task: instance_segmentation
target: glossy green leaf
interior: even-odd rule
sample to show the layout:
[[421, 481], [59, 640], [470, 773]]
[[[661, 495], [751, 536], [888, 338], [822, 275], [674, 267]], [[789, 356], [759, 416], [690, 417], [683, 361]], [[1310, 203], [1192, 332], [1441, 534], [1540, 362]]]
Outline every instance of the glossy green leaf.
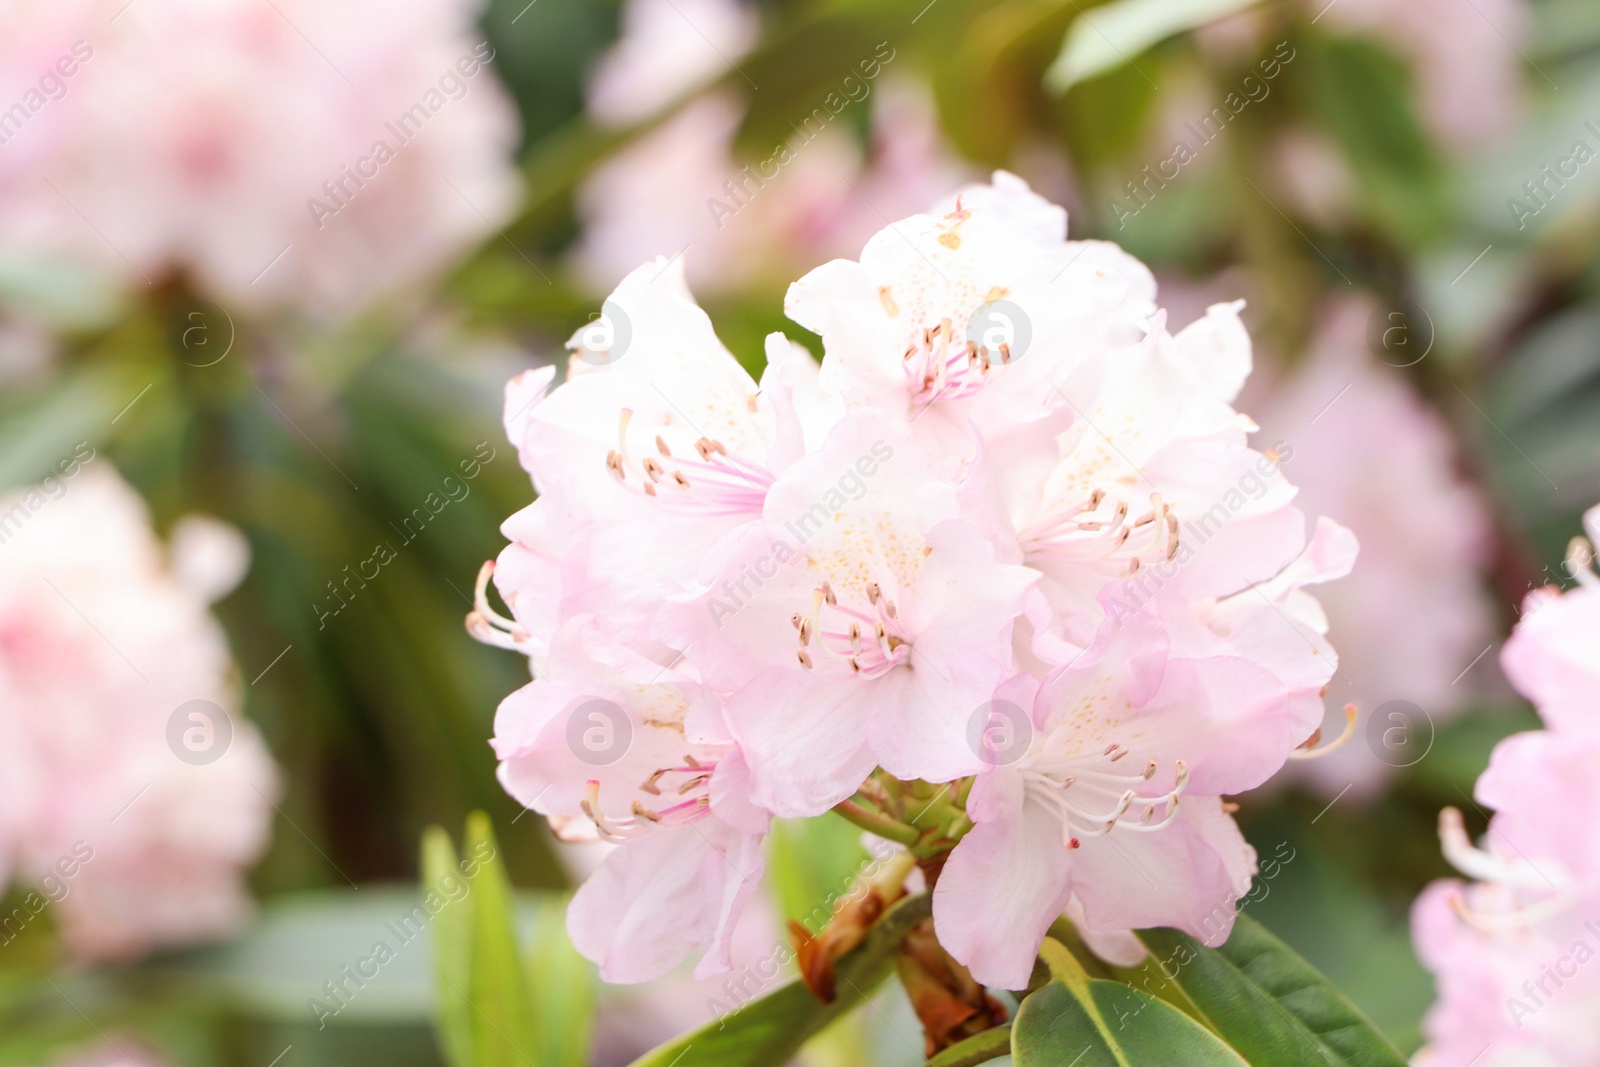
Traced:
[[1148, 1065], [1182, 1065], [1186, 1067], [1246, 1067], [1247, 1062], [1191, 1018], [1170, 1005], [1124, 983], [1090, 978], [1062, 944], [1047, 938], [1040, 952], [1056, 979], [1025, 998], [1012, 1026], [1012, 1049], [1016, 1067], [1144, 1067]]
[[1060, 94], [1079, 83], [1132, 61], [1137, 55], [1162, 40], [1254, 5], [1259, 0], [1119, 0], [1081, 13], [1069, 28], [1061, 53], [1046, 75], [1046, 85]]
[[1159, 963], [1160, 970], [1185, 993], [1202, 1019], [1252, 1064], [1274, 1067], [1404, 1067], [1405, 1058], [1342, 993], [1293, 951], [1248, 916], [1239, 915], [1229, 940], [1219, 949], [1208, 949], [1187, 935], [1170, 930], [1141, 931], [1138, 935]]
[[719, 1020], [653, 1050], [634, 1062], [633, 1067], [765, 1067], [785, 1063], [811, 1036], [864, 1001], [891, 972], [894, 954], [907, 931], [931, 915], [931, 896], [924, 894], [902, 900], [887, 911], [859, 947], [837, 961], [838, 995], [832, 1004], [822, 1004], [799, 982], [792, 983], [763, 998], [751, 1002]]

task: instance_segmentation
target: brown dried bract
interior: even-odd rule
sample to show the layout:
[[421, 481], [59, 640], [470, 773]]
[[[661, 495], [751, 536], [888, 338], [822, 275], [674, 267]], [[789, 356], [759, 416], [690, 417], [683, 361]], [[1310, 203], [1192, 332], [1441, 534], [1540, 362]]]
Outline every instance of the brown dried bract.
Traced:
[[931, 1057], [946, 1048], [1005, 1021], [1007, 1010], [977, 983], [967, 969], [951, 957], [937, 942], [931, 918], [918, 925], [904, 938], [901, 955], [896, 960], [897, 971], [924, 1029], [926, 1040], [925, 1055]]
[[790, 920], [788, 925], [795, 944], [801, 977], [813, 994], [824, 1003], [831, 1003], [836, 997], [835, 961], [860, 944], [872, 927], [892, 903], [905, 894], [902, 888], [891, 899], [880, 886], [867, 882], [864, 893], [853, 893], [840, 901], [829, 921], [817, 935], [813, 935], [800, 923]]

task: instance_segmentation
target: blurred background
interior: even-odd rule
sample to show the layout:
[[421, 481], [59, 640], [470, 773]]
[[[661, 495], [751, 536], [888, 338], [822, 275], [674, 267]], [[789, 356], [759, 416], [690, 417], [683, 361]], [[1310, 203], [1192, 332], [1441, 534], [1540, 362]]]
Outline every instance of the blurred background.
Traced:
[[[726, 345], [755, 372], [769, 330], [818, 346], [781, 314], [787, 283], [959, 186], [1004, 167], [1068, 208], [1071, 236], [1117, 241], [1153, 268], [1175, 327], [1217, 301], [1245, 298], [1258, 363], [1243, 402], [1313, 511], [1350, 525], [1364, 545], [1355, 575], [1320, 592], [1343, 663], [1328, 700], [1330, 737], [1348, 700], [1361, 709], [1356, 736], [1340, 751], [1242, 800], [1241, 822], [1271, 868], [1249, 906], [1410, 1050], [1433, 989], [1410, 949], [1406, 911], [1422, 884], [1443, 873], [1434, 820], [1451, 803], [1482, 830], [1470, 789], [1496, 739], [1535, 723], [1498, 674], [1497, 653], [1527, 591], [1568, 580], [1559, 563], [1582, 509], [1600, 499], [1600, 128], [1600, 9], [1581, 0], [499, 0], [106, 0], [9, 0], [0, 12], [0, 857], [0, 1064], [436, 1064], [428, 956], [392, 924], [415, 904], [421, 833], [489, 812], [535, 944], [559, 934], [559, 893], [595, 861], [562, 846], [499, 789], [487, 740], [496, 703], [527, 678], [522, 658], [474, 643], [462, 628], [480, 563], [500, 551], [499, 524], [532, 496], [500, 425], [501, 387], [514, 372], [552, 361], [626, 271], [653, 256], [679, 257]], [[738, 979], [600, 991], [591, 1051], [581, 1003], [571, 1016], [580, 1062], [617, 1063], [767, 987], [783, 918], [809, 918], [865, 856], [849, 826], [821, 819], [775, 834], [770, 908], [755, 910]], [[807, 1064], [920, 1063], [910, 1012], [886, 993], [881, 1011], [848, 1020], [810, 1046]]]

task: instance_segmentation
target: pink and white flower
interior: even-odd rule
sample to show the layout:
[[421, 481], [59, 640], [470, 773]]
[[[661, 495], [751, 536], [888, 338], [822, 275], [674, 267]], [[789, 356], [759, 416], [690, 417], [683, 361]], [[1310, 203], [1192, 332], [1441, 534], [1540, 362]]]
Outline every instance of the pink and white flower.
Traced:
[[[1256, 856], [1228, 815], [1221, 797], [1255, 788], [1276, 772], [1315, 729], [1323, 714], [1318, 693], [1333, 668], [1332, 655], [1310, 656], [1276, 640], [1251, 641], [1266, 620], [1246, 618], [1255, 605], [1213, 607], [1213, 621], [1229, 617], [1207, 641], [1196, 641], [1151, 605], [1125, 618], [1108, 614], [1090, 649], [1043, 678], [1019, 674], [998, 690], [995, 700], [1028, 711], [1028, 732], [1013, 750], [992, 753], [992, 766], [977, 777], [966, 807], [975, 825], [952, 852], [935, 892], [934, 913], [941, 941], [984, 983], [1014, 989], [1025, 987], [1037, 948], [1051, 922], [1073, 903], [1085, 934], [1106, 938], [1135, 928], [1178, 927], [1211, 944], [1221, 944], [1232, 928], [1235, 904], [1248, 891]], [[1279, 579], [1282, 599], [1323, 574], [1303, 565]], [[1313, 627], [1275, 613], [1281, 627], [1313, 648], [1321, 643]], [[1319, 539], [1341, 541], [1345, 554], [1328, 573], [1342, 573], [1354, 551], [1347, 534], [1328, 523]], [[1289, 666], [1294, 660], [1315, 660], [1310, 669]]]
[[[758, 844], [770, 817], [817, 816], [856, 796], [870, 776], [968, 785], [971, 822], [938, 884], [935, 923], [952, 952], [986, 982], [1022, 986], [1044, 928], [1064, 911], [1110, 952], [1138, 925], [1177, 925], [1213, 940], [1225, 935], [1255, 864], [1221, 797], [1262, 784], [1315, 732], [1335, 660], [1320, 607], [1304, 588], [1349, 570], [1355, 538], [1325, 519], [1310, 531], [1272, 454], [1250, 448], [1251, 422], [1232, 407], [1252, 358], [1236, 305], [1220, 304], [1178, 335], [1167, 332], [1149, 271], [1111, 244], [1067, 241], [1065, 214], [1006, 173], [872, 236], [859, 259], [828, 262], [790, 288], [789, 313], [823, 338], [823, 365], [775, 334], [759, 386], [736, 364], [686, 290], [681, 261], [660, 259], [631, 274], [604, 307], [604, 322], [575, 334], [566, 381], [533, 371], [509, 385], [506, 426], [541, 497], [511, 520], [495, 580], [514, 617], [500, 618], [483, 597], [468, 624], [483, 638], [529, 655], [537, 679], [503, 705], [495, 733], [503, 783], [565, 836], [590, 832], [628, 841], [581, 891], [570, 915], [574, 942], [616, 980], [644, 980], [703, 947], [699, 975], [726, 967], [728, 929], [759, 866]], [[1031, 744], [1013, 765], [997, 766], [973, 729], [984, 708], [1004, 699], [1023, 709]], [[599, 771], [580, 753], [571, 724], [598, 700], [633, 742]]]
[[777, 476], [802, 455], [815, 398], [816, 364], [805, 351], [774, 341], [760, 387], [723, 346], [685, 286], [682, 263], [661, 259], [634, 270], [605, 303], [605, 316], [574, 334], [566, 383], [551, 392], [554, 367], [527, 372], [507, 387], [506, 428], [540, 495], [533, 504], [507, 521], [503, 530], [512, 541], [500, 559], [496, 582], [521, 627], [538, 645], [547, 643], [556, 621], [579, 611], [593, 616], [624, 640], [647, 639], [663, 597], [683, 586], [718, 539], [758, 516]]
[[964, 737], [971, 710], [986, 701], [1007, 672], [1014, 622], [1036, 574], [1001, 562], [975, 526], [961, 519], [955, 488], [936, 479], [907, 431], [868, 413], [852, 413], [840, 422], [822, 447], [794, 465], [769, 491], [760, 522], [747, 525], [721, 544], [704, 571], [708, 593], [693, 596], [667, 619], [676, 645], [690, 649], [707, 683], [727, 693], [726, 722], [750, 763], [752, 799], [780, 816], [819, 815], [850, 796], [876, 765], [900, 777], [946, 781], [982, 767]]
[[699, 978], [727, 969], [733, 929], [763, 870], [761, 842], [771, 817], [745, 800], [741, 756], [731, 745], [701, 736], [693, 709], [704, 693], [693, 680], [610, 642], [590, 618], [578, 617], [562, 628], [552, 645], [548, 671], [504, 701], [496, 716], [494, 743], [503, 784], [518, 801], [548, 817], [562, 838], [581, 841], [597, 837], [621, 844], [580, 887], [569, 912], [569, 931], [575, 947], [599, 964], [603, 979], [635, 983], [660, 977], [697, 949], [708, 949], [695, 972]]

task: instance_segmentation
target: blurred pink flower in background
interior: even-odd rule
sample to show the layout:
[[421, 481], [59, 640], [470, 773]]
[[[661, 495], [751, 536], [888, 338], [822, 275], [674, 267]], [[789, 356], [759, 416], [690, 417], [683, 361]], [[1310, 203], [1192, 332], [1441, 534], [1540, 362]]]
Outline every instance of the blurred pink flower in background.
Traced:
[[613, 47], [597, 62], [588, 87], [588, 110], [594, 119], [608, 126], [623, 126], [643, 120], [684, 94], [721, 74], [747, 52], [757, 39], [758, 23], [754, 9], [736, 0], [631, 0], [622, 8], [621, 35]]
[[[0, 794], [7, 826], [0, 850], [18, 883], [31, 891], [24, 906], [30, 917], [48, 908], [74, 954], [113, 960], [224, 934], [241, 922], [251, 907], [243, 872], [267, 847], [277, 773], [255, 728], [238, 716], [238, 683], [222, 630], [207, 609], [208, 602], [242, 577], [248, 557], [239, 533], [210, 520], [188, 519], [178, 526], [170, 553], [155, 539], [143, 501], [85, 447], [44, 485], [0, 499]], [[223, 744], [231, 728], [231, 743], [209, 758], [209, 746]]]
[[[580, 191], [579, 206], [585, 229], [574, 256], [581, 276], [597, 290], [607, 291], [639, 264], [657, 256], [684, 257], [691, 287], [704, 293], [748, 285], [752, 276], [781, 279], [825, 259], [854, 255], [886, 222], [918, 211], [972, 174], [945, 149], [931, 100], [920, 84], [894, 70], [894, 50], [885, 44], [874, 54], [838, 57], [840, 85], [797, 124], [787, 144], [770, 146], [766, 158], [736, 158], [732, 144], [744, 111], [734, 92], [717, 92], [698, 98], [596, 169]], [[624, 125], [654, 114], [676, 96], [733, 68], [755, 38], [754, 14], [734, 0], [704, 0], [679, 6], [668, 0], [633, 0], [625, 10], [623, 38], [598, 66], [590, 87], [589, 110], [604, 125]], [[871, 133], [865, 151], [850, 133], [855, 108], [870, 108]]]
[[334, 5], [298, 0], [185, 0], [127, 5], [110, 0], [26, 0], [0, 9], [0, 234], [14, 251], [91, 262], [136, 288], [180, 274], [228, 305], [258, 310], [285, 304], [328, 315], [352, 311], [449, 263], [507, 216], [518, 194], [512, 161], [518, 126], [515, 112], [492, 74], [493, 50], [470, 30], [479, 5], [469, 0], [424, 0], [398, 7], [369, 0]]
[[[1365, 333], [1371, 305], [1354, 299], [1329, 306], [1306, 363], [1271, 386], [1250, 408], [1262, 427], [1257, 439], [1265, 447], [1288, 446], [1282, 463], [1299, 489], [1298, 504], [1309, 513], [1329, 515], [1355, 532], [1364, 550], [1351, 575], [1319, 592], [1341, 660], [1330, 693], [1332, 703], [1355, 702], [1365, 718], [1388, 700], [1411, 700], [1438, 722], [1460, 711], [1476, 689], [1461, 673], [1493, 640], [1493, 617], [1484, 578], [1492, 527], [1485, 500], [1460, 475], [1450, 428], [1406, 383], [1407, 370], [1380, 365], [1370, 353]], [[1335, 792], [1354, 782], [1356, 794], [1373, 792], [1384, 781], [1390, 767], [1359, 741], [1301, 768], [1320, 786]]]

